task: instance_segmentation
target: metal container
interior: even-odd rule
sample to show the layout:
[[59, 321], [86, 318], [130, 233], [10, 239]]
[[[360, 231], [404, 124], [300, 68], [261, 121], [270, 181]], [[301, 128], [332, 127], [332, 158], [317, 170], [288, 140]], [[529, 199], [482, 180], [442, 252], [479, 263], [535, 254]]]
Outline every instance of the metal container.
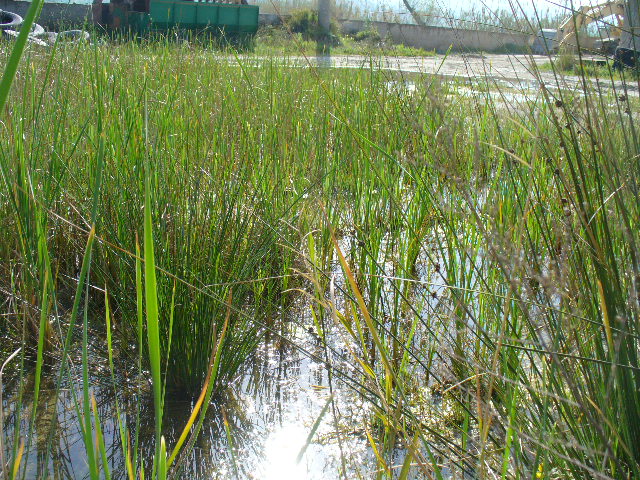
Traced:
[[193, 29], [198, 30], [207, 28], [232, 34], [255, 34], [258, 29], [259, 7], [254, 5], [229, 4], [176, 0], [151, 0], [149, 4], [149, 12], [151, 28], [155, 30], [176, 28]]

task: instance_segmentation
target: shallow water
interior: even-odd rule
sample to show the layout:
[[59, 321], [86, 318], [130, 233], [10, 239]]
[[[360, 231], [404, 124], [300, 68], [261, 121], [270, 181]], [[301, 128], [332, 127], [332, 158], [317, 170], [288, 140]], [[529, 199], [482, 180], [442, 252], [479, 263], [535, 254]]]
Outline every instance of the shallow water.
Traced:
[[[330, 385], [326, 366], [320, 361], [312, 360], [289, 344], [273, 339], [266, 342], [248, 364], [242, 377], [223, 397], [211, 405], [199, 439], [185, 461], [180, 478], [203, 479], [207, 478], [290, 479], [337, 479], [343, 464], [349, 472], [348, 478], [371, 478], [367, 468], [376, 466], [362, 428], [369, 412], [358, 395], [343, 382], [334, 378]], [[56, 368], [45, 378], [33, 436], [26, 458], [26, 478], [40, 478], [44, 475], [47, 432], [51, 432], [51, 455], [46, 467], [53, 479], [84, 478], [88, 476], [85, 454], [73, 395], [81, 402], [80, 379], [66, 380], [57, 403], [54, 401]], [[153, 405], [147, 387], [139, 394], [134, 381], [120, 378], [116, 397], [103, 359], [93, 357], [92, 362], [92, 390], [97, 402], [113, 478], [124, 478], [124, 463], [117, 430], [115, 404], [117, 399], [125, 420], [132, 427], [135, 423], [135, 406], [140, 405], [141, 456], [151, 457], [153, 449]], [[23, 432], [27, 430], [32, 404], [30, 394], [34, 386], [28, 379], [21, 391], [16, 380], [5, 387], [4, 401], [5, 423], [5, 439], [12, 438], [17, 420]], [[184, 425], [192, 408], [192, 400], [176, 400], [168, 392], [163, 426], [168, 445], [173, 445]], [[318, 356], [324, 355], [316, 338], [301, 328], [296, 328], [295, 341], [301, 347]], [[307, 438], [332, 392], [335, 399], [335, 412], [330, 408], [322, 419], [317, 432], [299, 461], [297, 457], [307, 442]], [[24, 408], [20, 420], [16, 419], [15, 409], [18, 397], [22, 392]], [[229, 424], [230, 440], [224, 428], [225, 416]], [[343, 363], [340, 367], [346, 371], [350, 367]]]

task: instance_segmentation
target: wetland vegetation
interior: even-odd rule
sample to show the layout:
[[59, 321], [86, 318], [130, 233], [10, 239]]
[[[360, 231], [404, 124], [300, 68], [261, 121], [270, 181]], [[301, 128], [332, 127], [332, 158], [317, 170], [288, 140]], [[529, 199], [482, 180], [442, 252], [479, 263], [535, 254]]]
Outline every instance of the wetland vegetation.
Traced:
[[[573, 91], [543, 87], [535, 97], [505, 98], [491, 79], [469, 86], [427, 75], [406, 76], [374, 68], [324, 69], [291, 63], [286, 58], [222, 55], [192, 44], [157, 41], [27, 48], [0, 114], [0, 350], [3, 363], [0, 447], [5, 478], [252, 478], [246, 445], [260, 436], [243, 427], [256, 408], [238, 397], [251, 390], [254, 403], [287, 404], [281, 385], [286, 368], [314, 370], [310, 380], [293, 386], [313, 392], [314, 413], [304, 432], [281, 444], [302, 460], [333, 445], [335, 457], [315, 475], [274, 464], [281, 478], [636, 478], [640, 473], [640, 305], [637, 95], [625, 88], [596, 91], [590, 82]], [[1, 44], [3, 65], [11, 65], [9, 44]], [[356, 438], [364, 453], [356, 459], [349, 447]], [[255, 478], [269, 478], [258, 464]]]

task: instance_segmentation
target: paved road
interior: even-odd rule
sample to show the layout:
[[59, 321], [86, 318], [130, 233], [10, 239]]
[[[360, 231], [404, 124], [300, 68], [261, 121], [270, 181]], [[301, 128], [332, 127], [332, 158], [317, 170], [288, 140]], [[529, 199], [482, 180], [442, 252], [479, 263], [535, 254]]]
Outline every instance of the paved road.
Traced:
[[[535, 67], [545, 64], [549, 64], [549, 60], [547, 56], [475, 54], [458, 55], [423, 57], [382, 57], [373, 60], [381, 68], [410, 73], [422, 73], [437, 74], [445, 77], [475, 80], [489, 78], [504, 85], [512, 85], [518, 87], [526, 86], [538, 88], [540, 81], [550, 88], [556, 88], [560, 86], [570, 88], [581, 87], [582, 80], [579, 76], [567, 75], [556, 77], [552, 72], [542, 71]], [[334, 56], [331, 60], [332, 67], [343, 68], [355, 68], [369, 65], [371, 61], [370, 57], [356, 56]], [[609, 90], [612, 86], [611, 81], [606, 79], [591, 79], [591, 84]], [[633, 93], [638, 93], [639, 87], [638, 83], [632, 80], [627, 82], [626, 89]], [[308, 60], [303, 57], [289, 59], [303, 65], [308, 64]], [[614, 84], [616, 90], [624, 90], [623, 83], [617, 80]], [[315, 58], [310, 56], [309, 60], [315, 62]]]

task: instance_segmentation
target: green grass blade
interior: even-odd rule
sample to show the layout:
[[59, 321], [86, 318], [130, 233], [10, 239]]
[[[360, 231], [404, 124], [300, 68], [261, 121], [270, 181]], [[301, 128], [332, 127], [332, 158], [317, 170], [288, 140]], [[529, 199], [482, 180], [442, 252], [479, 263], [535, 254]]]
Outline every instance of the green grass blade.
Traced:
[[105, 480], [111, 480], [111, 475], [108, 462], [108, 457], [101, 424], [96, 401], [93, 395], [91, 397], [91, 402], [93, 414], [95, 421], [95, 440], [97, 453], [99, 453], [102, 462], [103, 472]]
[[[214, 345], [211, 355], [209, 369], [200, 395], [184, 428], [168, 461], [169, 468], [178, 456], [187, 437], [196, 419], [200, 414], [200, 419], [204, 418], [210, 401], [217, 374], [219, 361], [222, 353], [222, 345], [226, 336], [231, 312], [230, 306], [231, 304], [232, 294], [230, 293], [228, 300], [229, 306], [223, 327], [220, 337]], [[192, 433], [192, 438], [196, 438], [199, 427]]]
[[152, 227], [150, 180], [149, 174], [147, 174], [145, 188], [144, 223], [144, 280], [146, 307], [147, 334], [150, 368], [152, 376], [155, 416], [156, 458], [154, 462], [154, 467], [160, 456], [160, 449], [162, 426], [163, 406], [162, 401], [161, 358], [158, 299]]
[[30, 34], [33, 25], [41, 10], [44, 0], [34, 0], [31, 4], [25, 17], [18, 36], [16, 40], [5, 68], [0, 84], [0, 113], [4, 110], [5, 105], [22, 56]]
[[48, 325], [48, 284], [49, 280], [48, 273], [48, 269], [46, 269], [43, 284], [40, 318], [39, 333], [37, 351], [34, 392], [34, 397], [32, 419], [35, 419], [38, 405], [42, 372], [44, 346], [46, 339], [46, 333]]
[[168, 471], [167, 469], [166, 446], [164, 437], [161, 437], [160, 444], [158, 463], [158, 477], [157, 475], [158, 480], [166, 480]]
[[93, 431], [94, 431], [92, 419], [89, 383], [88, 365], [89, 361], [88, 356], [88, 287], [85, 296], [85, 305], [83, 315], [82, 357], [83, 415], [84, 429], [83, 427], [84, 440], [90, 474], [92, 480], [98, 480], [99, 476], [99, 470], [96, 455], [96, 446], [94, 443]]

